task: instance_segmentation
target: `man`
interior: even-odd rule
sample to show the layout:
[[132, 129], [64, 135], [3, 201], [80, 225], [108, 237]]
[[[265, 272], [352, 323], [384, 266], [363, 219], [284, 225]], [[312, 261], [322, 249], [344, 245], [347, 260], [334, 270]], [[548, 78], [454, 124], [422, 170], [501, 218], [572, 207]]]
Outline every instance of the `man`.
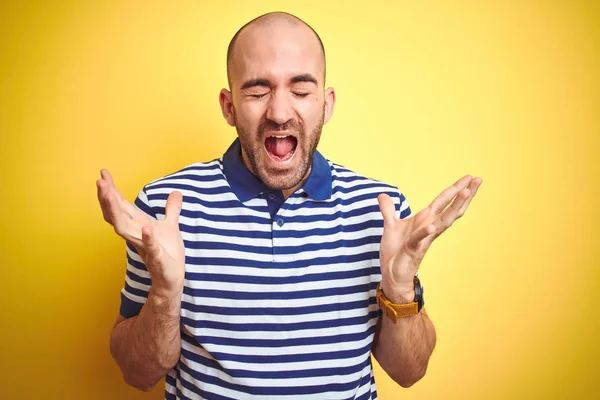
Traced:
[[435, 344], [435, 330], [423, 307], [422, 288], [416, 277], [421, 260], [432, 241], [464, 213], [482, 181], [467, 175], [439, 195], [428, 207], [412, 217], [406, 198], [392, 186], [363, 177], [327, 160], [316, 150], [323, 125], [332, 117], [335, 101], [335, 90], [325, 87], [325, 53], [318, 35], [300, 19], [285, 13], [271, 13], [255, 19], [240, 29], [229, 45], [227, 65], [230, 90], [222, 89], [220, 103], [225, 120], [237, 129], [238, 137], [221, 159], [195, 164], [145, 185], [132, 206], [120, 194], [106, 169], [97, 183], [99, 199], [105, 220], [127, 241], [128, 266], [120, 313], [111, 336], [111, 351], [127, 383], [148, 391], [166, 374], [166, 398], [240, 399], [244, 398], [373, 399], [377, 397], [370, 357], [371, 352], [389, 376], [405, 388], [422, 378]]

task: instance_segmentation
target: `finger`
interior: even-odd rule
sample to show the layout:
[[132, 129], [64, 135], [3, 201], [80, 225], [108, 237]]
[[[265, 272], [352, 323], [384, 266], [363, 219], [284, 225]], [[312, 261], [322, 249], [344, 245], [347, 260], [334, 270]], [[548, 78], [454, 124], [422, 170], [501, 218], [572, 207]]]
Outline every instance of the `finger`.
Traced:
[[461, 190], [467, 187], [472, 178], [470, 175], [467, 175], [462, 178], [458, 180], [455, 184], [444, 190], [429, 206], [435, 214], [438, 214], [445, 209], [452, 200], [457, 194]]
[[407, 242], [407, 246], [412, 250], [418, 249], [421, 244], [428, 237], [436, 233], [436, 229], [433, 224], [429, 224], [417, 230], [410, 235]]
[[389, 195], [385, 194], [380, 194], [377, 199], [378, 199], [379, 207], [384, 219], [384, 225], [392, 226], [392, 225], [396, 220], [396, 209], [394, 204], [392, 200]]
[[105, 182], [101, 179], [100, 179], [96, 181], [97, 191], [98, 202], [99, 202], [102, 212], [104, 220], [112, 225], [112, 221], [106, 205], [105, 198]]
[[113, 226], [118, 235], [122, 236], [123, 232], [122, 233], [122, 228], [119, 217], [119, 213], [118, 208], [119, 210], [118, 200], [116, 196], [113, 192], [107, 192], [103, 198], [105, 209], [109, 218], [110, 222]]
[[471, 183], [468, 188], [471, 192], [471, 196], [469, 197], [465, 203], [461, 208], [459, 212], [459, 218], [463, 216], [466, 211], [472, 199], [473, 199], [482, 183], [482, 179], [480, 178], [476, 178], [471, 181]]
[[131, 226], [131, 210], [127, 210], [128, 204], [123, 202], [117, 195], [116, 191], [111, 190], [104, 196], [107, 211], [112, 224], [116, 233], [126, 240], [130, 241], [141, 240], [141, 233], [138, 228], [137, 233], [135, 228]]
[[179, 221], [179, 217], [182, 206], [183, 195], [178, 191], [172, 191], [168, 197], [165, 207], [165, 220], [177, 225]]
[[160, 252], [160, 246], [153, 232], [153, 229], [151, 225], [142, 228], [142, 241], [146, 254], [152, 259], [158, 259]]
[[136, 219], [134, 214], [136, 210], [134, 206], [121, 199], [117, 198], [115, 191], [110, 191], [106, 197], [106, 204], [112, 224], [116, 233], [127, 241], [135, 242], [136, 241], [140, 242], [142, 238], [141, 233], [141, 227], [143, 222]]
[[420, 244], [425, 251], [429, 248], [435, 239], [440, 236], [442, 232], [438, 231], [437, 228], [434, 231], [434, 233], [428, 236], [422, 240]]
[[101, 176], [108, 184], [108, 188], [114, 188], [115, 186], [114, 181], [111, 175], [108, 170], [104, 169], [101, 169], [100, 174], [101, 172]]
[[106, 183], [106, 187], [107, 191], [111, 190], [116, 192], [116, 195], [122, 200], [126, 200], [122, 195], [118, 189], [117, 189], [113, 179], [112, 176], [108, 170], [102, 168], [101, 173], [102, 178]]
[[459, 192], [450, 206], [443, 213], [438, 220], [440, 221], [442, 227], [442, 231], [446, 229], [451, 226], [458, 217], [459, 212], [470, 196], [470, 192], [469, 189], [464, 189]]

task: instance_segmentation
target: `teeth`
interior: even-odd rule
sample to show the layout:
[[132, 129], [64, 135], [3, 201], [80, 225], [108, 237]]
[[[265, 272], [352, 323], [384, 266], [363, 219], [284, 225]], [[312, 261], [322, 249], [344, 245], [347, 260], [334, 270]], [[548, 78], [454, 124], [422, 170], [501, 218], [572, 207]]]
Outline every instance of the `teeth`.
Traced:
[[282, 136], [274, 135], [270, 137], [274, 137], [278, 139], [282, 139], [287, 137], [291, 135], [284, 135]]

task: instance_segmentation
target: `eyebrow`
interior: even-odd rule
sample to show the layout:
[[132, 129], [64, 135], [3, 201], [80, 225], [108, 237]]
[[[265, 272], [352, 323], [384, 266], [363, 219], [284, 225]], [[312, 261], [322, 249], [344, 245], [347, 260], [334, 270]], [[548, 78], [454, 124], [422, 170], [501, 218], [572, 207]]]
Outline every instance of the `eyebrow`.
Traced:
[[[259, 86], [270, 87], [271, 83], [268, 79], [260, 78], [252, 79], [246, 82], [241, 86], [241, 90], [243, 90], [254, 87]], [[309, 82], [318, 85], [318, 80], [312, 75], [308, 73], [295, 76], [291, 79], [291, 83]]]
[[259, 79], [253, 79], [246, 82], [241, 86], [241, 90], [244, 90], [252, 87], [259, 86], [264, 86], [268, 87], [272, 85], [271, 84], [269, 80], [261, 78], [257, 78]]
[[292, 78], [291, 82], [293, 83], [304, 82], [309, 82], [313, 83], [318, 86], [318, 82], [316, 78], [312, 75], [308, 73], [300, 75], [299, 75]]

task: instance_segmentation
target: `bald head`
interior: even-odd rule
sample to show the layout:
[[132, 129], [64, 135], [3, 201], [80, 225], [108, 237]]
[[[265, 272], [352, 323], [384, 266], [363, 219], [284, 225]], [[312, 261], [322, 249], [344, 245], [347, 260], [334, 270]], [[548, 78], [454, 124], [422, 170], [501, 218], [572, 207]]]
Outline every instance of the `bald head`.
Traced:
[[262, 15], [250, 21], [240, 28], [233, 37], [229, 44], [227, 54], [227, 76], [230, 89], [232, 88], [236, 67], [236, 62], [241, 62], [240, 47], [244, 47], [246, 51], [251, 46], [260, 46], [261, 36], [276, 39], [285, 34], [297, 35], [298, 41], [314, 41], [314, 45], [317, 46], [319, 60], [322, 64], [323, 76], [323, 86], [325, 82], [325, 53], [323, 44], [319, 36], [313, 28], [296, 16], [282, 12], [274, 12]]

